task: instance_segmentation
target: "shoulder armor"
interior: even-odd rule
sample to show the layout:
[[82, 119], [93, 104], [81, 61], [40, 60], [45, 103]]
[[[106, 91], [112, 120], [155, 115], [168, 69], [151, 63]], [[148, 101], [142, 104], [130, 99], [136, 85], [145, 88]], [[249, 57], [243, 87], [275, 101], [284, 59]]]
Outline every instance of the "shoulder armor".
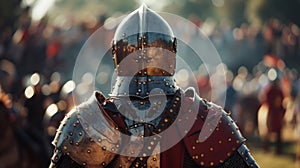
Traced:
[[79, 164], [85, 166], [104, 166], [111, 162], [115, 156], [121, 142], [121, 136], [119, 132], [115, 128], [113, 121], [108, 118], [104, 118], [102, 115], [103, 111], [100, 110], [98, 102], [94, 95], [90, 100], [80, 105], [66, 115], [57, 131], [56, 136], [53, 142], [55, 146], [55, 152], [52, 161], [54, 164], [58, 162], [63, 153], [68, 156]]
[[214, 104], [206, 101], [202, 99], [197, 95], [195, 95], [195, 99], [192, 101], [200, 101], [199, 106], [199, 112], [193, 126], [184, 138], [184, 142], [188, 153], [193, 160], [200, 166], [208, 167], [217, 165], [224, 162], [228, 158], [229, 158], [234, 151], [238, 149], [238, 148], [245, 140], [241, 134], [237, 126], [230, 116], [221, 107]]

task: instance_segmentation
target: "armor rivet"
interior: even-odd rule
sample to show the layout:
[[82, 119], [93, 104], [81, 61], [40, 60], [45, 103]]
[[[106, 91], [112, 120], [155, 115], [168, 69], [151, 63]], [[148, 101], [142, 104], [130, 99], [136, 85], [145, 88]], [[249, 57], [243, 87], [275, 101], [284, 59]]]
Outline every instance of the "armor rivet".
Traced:
[[154, 142], [152, 141], [149, 143], [152, 145], [154, 145]]
[[166, 117], [164, 120], [165, 124], [166, 123], [169, 121]]
[[150, 150], [153, 148], [150, 146], [148, 146], [147, 149]]
[[146, 157], [148, 155], [145, 153], [143, 153], [143, 157]]
[[188, 112], [192, 112], [191, 108], [190, 110], [189, 108]]
[[225, 161], [221, 160], [218, 162], [222, 163]]
[[138, 89], [138, 92], [141, 92], [141, 89]]
[[229, 126], [232, 124], [228, 123], [228, 127]]
[[158, 132], [161, 132], [161, 129], [158, 129]]
[[118, 145], [117, 143], [116, 148], [119, 148], [119, 144]]
[[199, 165], [204, 166], [204, 162], [203, 161], [199, 163], [201, 164]]
[[145, 72], [144, 70], [144, 74], [147, 74], [146, 70]]
[[86, 163], [84, 162], [81, 164], [84, 166], [86, 166]]
[[192, 146], [192, 149], [195, 150], [197, 148], [194, 146]]
[[242, 157], [244, 154], [244, 152], [241, 152]]
[[172, 113], [173, 111], [173, 109], [170, 109], [169, 112]]
[[91, 142], [93, 142], [95, 141], [91, 138], [89, 138], [90, 143]]
[[66, 150], [67, 150], [67, 146], [64, 146], [63, 149]]
[[210, 162], [210, 165], [213, 166], [214, 164], [214, 162]]
[[204, 156], [204, 154], [203, 153], [199, 156], [203, 158]]
[[246, 162], [249, 158], [247, 157], [245, 158]]
[[181, 120], [183, 119], [178, 119], [179, 122], [183, 121]]
[[179, 101], [181, 99], [178, 97], [176, 97], [176, 100]]
[[149, 83], [151, 80], [152, 79], [148, 79]]
[[198, 159], [198, 155], [195, 155], [195, 159]]
[[73, 145], [73, 141], [72, 139], [69, 143], [72, 145]]
[[231, 131], [232, 135], [234, 134], [233, 130], [232, 133]]
[[196, 144], [200, 143], [200, 142], [197, 138], [196, 143]]
[[68, 152], [65, 154], [69, 156], [70, 154], [70, 152]]
[[129, 156], [127, 159], [129, 162], [131, 160]]
[[122, 36], [125, 37], [126, 37], [126, 33], [123, 33]]
[[76, 124], [74, 122], [73, 127], [76, 127]]
[[136, 124], [135, 123], [134, 128], [137, 128], [139, 126]]
[[103, 140], [99, 138], [98, 141], [99, 142], [101, 142]]
[[103, 145], [102, 150], [106, 150], [106, 146], [104, 146]]
[[143, 157], [138, 158], [142, 161], [143, 159]]
[[107, 164], [104, 162], [102, 162], [102, 166], [105, 166]]
[[153, 138], [154, 142], [157, 138], [155, 137]]
[[89, 149], [88, 148], [87, 153], [91, 153], [91, 150]]
[[236, 140], [237, 145], [239, 143], [241, 142], [238, 140]]
[[77, 146], [79, 146], [79, 143], [77, 142], [74, 144]]
[[137, 93], [136, 91], [136, 95], [139, 95], [138, 91]]
[[221, 125], [222, 121], [222, 120], [220, 120], [219, 122]]
[[156, 161], [156, 158], [153, 158], [153, 161]]
[[217, 126], [216, 131], [219, 131], [219, 128]]
[[111, 151], [115, 151], [115, 148], [112, 148]]
[[59, 159], [58, 155], [57, 157], [56, 155], [55, 160], [58, 161]]
[[220, 144], [223, 142], [220, 140], [217, 142]]
[[212, 146], [210, 149], [210, 151], [213, 151], [214, 150]]
[[228, 138], [228, 140], [230, 143], [232, 139], [230, 138]]
[[228, 156], [230, 156], [232, 154], [228, 152], [227, 155]]
[[79, 132], [79, 136], [82, 136], [82, 132]]

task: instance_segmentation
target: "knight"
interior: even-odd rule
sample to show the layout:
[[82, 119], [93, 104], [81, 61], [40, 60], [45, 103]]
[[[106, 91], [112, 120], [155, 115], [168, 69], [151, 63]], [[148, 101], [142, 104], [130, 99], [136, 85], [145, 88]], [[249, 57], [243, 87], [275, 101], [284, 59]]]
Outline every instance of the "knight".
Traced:
[[[143, 5], [125, 17], [119, 25], [113, 38], [112, 51], [117, 78], [114, 86], [108, 99], [100, 92], [96, 91], [89, 100], [81, 104], [68, 113], [61, 123], [53, 142], [55, 148], [50, 167], [64, 168], [69, 167], [102, 167], [125, 168], [129, 167], [188, 168], [198, 167], [233, 168], [259, 167], [250, 153], [245, 143], [245, 139], [241, 134], [236, 125], [227, 112], [220, 107], [203, 99], [191, 88], [184, 90], [177, 85], [174, 79], [176, 61], [177, 43], [172, 30], [168, 23], [160, 15]], [[205, 132], [204, 136], [199, 138], [200, 132]], [[212, 122], [217, 121], [214, 128]]]

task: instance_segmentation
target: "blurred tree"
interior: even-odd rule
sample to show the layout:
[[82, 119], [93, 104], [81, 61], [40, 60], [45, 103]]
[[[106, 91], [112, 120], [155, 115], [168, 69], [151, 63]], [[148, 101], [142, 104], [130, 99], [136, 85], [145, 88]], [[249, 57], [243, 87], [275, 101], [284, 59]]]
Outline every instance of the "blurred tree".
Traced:
[[[74, 16], [79, 19], [84, 19], [82, 15], [87, 13], [95, 15], [103, 15], [103, 14], [111, 16], [117, 13], [125, 13], [134, 10], [139, 5], [135, 2], [137, 1], [127, 0], [104, 0], [100, 1], [96, 0], [90, 0], [86, 1], [80, 0], [57, 0], [55, 4], [54, 11], [56, 17], [58, 13], [60, 15], [66, 15], [64, 16], [71, 14]], [[49, 15], [52, 16], [51, 12]]]
[[8, 0], [10, 1], [4, 0], [0, 0], [0, 32], [3, 32], [3, 30], [9, 27], [13, 27], [18, 18], [18, 17], [20, 13], [20, 6], [21, 0]]
[[166, 11], [178, 14], [184, 17], [188, 17], [192, 15], [195, 15], [200, 18], [204, 20], [207, 18], [213, 18], [214, 20], [219, 22], [223, 20], [229, 20], [235, 25], [239, 25], [246, 21], [245, 13], [244, 11], [246, 7], [246, 1], [242, 0], [190, 0], [186, 1], [174, 0], [172, 2], [167, 5], [164, 9]]
[[299, 7], [300, 9], [300, 1], [298, 0], [290, 0], [286, 1], [280, 0], [248, 0], [247, 9], [247, 16], [250, 21], [260, 23], [260, 24], [265, 22], [271, 18], [277, 18], [286, 23], [292, 22], [298, 25], [299, 27], [300, 23], [299, 17], [300, 13]]

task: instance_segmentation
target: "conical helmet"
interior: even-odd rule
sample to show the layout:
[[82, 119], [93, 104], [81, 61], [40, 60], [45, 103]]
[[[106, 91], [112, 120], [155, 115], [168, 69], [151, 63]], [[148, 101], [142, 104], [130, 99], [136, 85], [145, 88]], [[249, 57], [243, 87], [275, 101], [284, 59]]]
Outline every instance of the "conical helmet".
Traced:
[[[163, 90], [164, 90], [164, 94], [173, 93], [175, 86], [173, 80], [173, 76], [175, 71], [176, 59], [176, 39], [170, 26], [161, 16], [143, 4], [137, 9], [124, 18], [117, 28], [113, 39], [112, 50], [115, 68], [118, 79], [116, 84], [112, 92], [112, 95], [117, 95], [128, 94], [131, 96], [146, 97], [154, 86], [150, 86], [149, 87], [149, 82], [155, 82], [155, 86]], [[136, 86], [131, 85], [129, 91], [127, 87], [124, 91], [120, 85], [124, 82], [133, 83], [132, 78], [136, 84]], [[167, 88], [158, 85], [167, 85]], [[145, 86], [139, 86], [139, 84], [143, 85]]]

